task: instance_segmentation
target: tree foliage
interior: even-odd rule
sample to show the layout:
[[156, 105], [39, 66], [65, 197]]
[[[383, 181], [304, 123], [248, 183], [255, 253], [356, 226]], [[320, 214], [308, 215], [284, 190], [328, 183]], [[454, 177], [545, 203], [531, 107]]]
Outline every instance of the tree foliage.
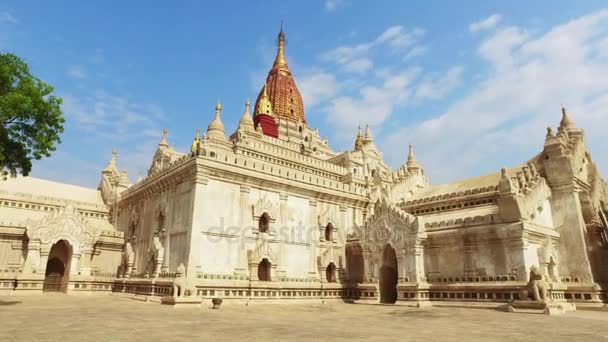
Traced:
[[27, 64], [23, 60], [11, 53], [0, 53], [0, 164], [4, 178], [8, 175], [15, 176], [19, 173], [27, 176], [32, 169], [32, 159], [39, 160], [44, 156], [49, 157], [52, 151], [56, 150], [55, 144], [61, 143], [59, 134], [63, 132], [63, 124], [65, 120], [63, 117], [61, 107], [62, 100], [52, 95], [54, 88], [32, 75]]

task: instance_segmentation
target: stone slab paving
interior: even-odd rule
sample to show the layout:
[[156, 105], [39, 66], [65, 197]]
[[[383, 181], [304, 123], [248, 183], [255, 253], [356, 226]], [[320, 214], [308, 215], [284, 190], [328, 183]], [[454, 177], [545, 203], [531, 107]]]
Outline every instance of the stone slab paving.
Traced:
[[219, 310], [210, 310], [210, 302], [199, 309], [177, 309], [156, 303], [111, 296], [89, 296], [44, 295], [28, 297], [0, 297], [0, 341], [240, 341], [397, 341], [536, 341], [608, 341], [608, 312], [592, 311], [579, 311], [562, 316], [547, 316], [531, 314], [516, 314], [484, 309], [444, 308], [428, 308], [418, 309], [401, 306], [353, 304], [277, 305], [225, 305]]

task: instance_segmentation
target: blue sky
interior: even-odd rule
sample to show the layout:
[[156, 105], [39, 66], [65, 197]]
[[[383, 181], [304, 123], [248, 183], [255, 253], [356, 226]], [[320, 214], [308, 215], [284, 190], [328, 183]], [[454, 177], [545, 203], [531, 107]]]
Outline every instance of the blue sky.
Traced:
[[565, 103], [576, 123], [585, 130], [594, 161], [608, 173], [608, 144], [603, 137], [608, 111], [608, 13], [604, 1], [508, 1], [490, 6], [482, 1], [451, 1], [413, 4], [403, 1], [243, 1], [201, 2], [107, 1], [97, 4], [84, 1], [8, 1], [0, 3], [0, 50], [14, 52], [26, 60], [35, 74], [55, 87], [56, 94], [64, 99], [63, 107], [67, 121], [61, 144], [52, 157], [34, 163], [33, 176], [95, 187], [114, 146], [118, 149], [118, 167], [127, 169], [133, 181], [139, 170], [147, 170], [163, 128], [169, 129], [169, 142], [185, 152], [198, 126], [204, 130], [213, 116], [216, 100], [221, 99], [223, 106], [222, 119], [229, 134], [235, 129], [247, 98], [255, 99], [273, 59], [277, 32], [282, 19], [288, 43], [285, 53], [304, 98], [307, 121], [329, 139], [334, 150], [351, 149], [358, 124], [369, 123], [387, 162], [395, 169], [405, 161], [408, 143], [414, 143], [417, 156], [433, 184], [484, 174], [526, 161], [541, 150], [547, 125], [556, 126], [560, 119], [560, 104]]

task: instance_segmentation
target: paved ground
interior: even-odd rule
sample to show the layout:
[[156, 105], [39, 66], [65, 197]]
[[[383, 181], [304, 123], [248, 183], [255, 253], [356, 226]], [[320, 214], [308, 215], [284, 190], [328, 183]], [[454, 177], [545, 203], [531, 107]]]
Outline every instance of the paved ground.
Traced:
[[351, 304], [223, 306], [220, 310], [202, 309], [180, 309], [113, 296], [85, 297], [58, 295], [45, 295], [33, 297], [0, 297], [0, 341], [235, 341], [351, 341], [355, 340], [392, 341], [525, 341], [529, 342], [546, 341], [608, 341], [608, 312], [579, 311], [562, 316], [505, 313], [486, 309], [434, 308], [419, 309], [397, 306]]

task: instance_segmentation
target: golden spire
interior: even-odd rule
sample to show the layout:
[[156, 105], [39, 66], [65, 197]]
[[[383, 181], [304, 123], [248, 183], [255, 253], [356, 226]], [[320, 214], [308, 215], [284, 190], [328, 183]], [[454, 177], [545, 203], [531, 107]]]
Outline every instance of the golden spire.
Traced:
[[163, 134], [160, 143], [159, 141], [159, 146], [165, 146], [165, 147], [169, 146], [167, 142], [167, 135], [168, 131], [165, 127], [163, 130]]
[[290, 72], [288, 66], [287, 61], [284, 54], [285, 36], [285, 35], [282, 29], [282, 22], [281, 24], [281, 29], [278, 35], [278, 45], [277, 54], [275, 58], [275, 60], [273, 64], [273, 69], [277, 69], [283, 71], [284, 71], [289, 74], [290, 74]]
[[357, 151], [361, 150], [363, 145], [363, 139], [362, 132], [360, 124], [358, 127], [358, 131], [354, 147], [354, 150]]
[[262, 95], [259, 99], [257, 109], [256, 107], [255, 115], [264, 114], [270, 115], [274, 115], [271, 103], [267, 93], [267, 86], [265, 82], [262, 92]]
[[195, 137], [191, 146], [191, 152], [196, 152], [197, 150], [198, 145], [200, 141], [200, 128], [197, 128]]
[[216, 112], [216, 117], [220, 116], [219, 115], [219, 111], [220, 113], [222, 109], [222, 106], [220, 101], [219, 98], [215, 108]]

